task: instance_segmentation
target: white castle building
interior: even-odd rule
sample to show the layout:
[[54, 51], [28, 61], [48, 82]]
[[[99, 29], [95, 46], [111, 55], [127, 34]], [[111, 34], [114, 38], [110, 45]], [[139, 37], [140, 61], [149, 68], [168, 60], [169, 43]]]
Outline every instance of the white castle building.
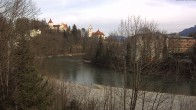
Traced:
[[67, 24], [63, 23], [59, 24], [61, 25], [57, 24], [54, 24], [52, 20], [50, 19], [48, 23], [50, 29], [55, 30], [66, 31], [68, 27]]

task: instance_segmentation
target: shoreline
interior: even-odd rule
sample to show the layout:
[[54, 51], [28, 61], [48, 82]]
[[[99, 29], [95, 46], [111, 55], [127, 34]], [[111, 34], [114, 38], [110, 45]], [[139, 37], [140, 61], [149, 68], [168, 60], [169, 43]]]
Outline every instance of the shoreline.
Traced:
[[[60, 80], [55, 77], [51, 77], [45, 76], [44, 75], [45, 79], [50, 79], [48, 80], [53, 79], [51, 80], [58, 82], [56, 83], [60, 85], [62, 83], [66, 85], [71, 85], [75, 86], [76, 85], [84, 88], [95, 89], [99, 89], [110, 88], [121, 89], [125, 89], [123, 87], [109, 86], [97, 84], [85, 84], [77, 82], [68, 81], [64, 81]], [[174, 95], [181, 96], [196, 97], [196, 96], [181, 94], [174, 94], [161, 92], [159, 91], [158, 93], [165, 94]], [[157, 93], [157, 92], [150, 91], [140, 90], [138, 91], [142, 91], [152, 93]], [[125, 88], [128, 90], [133, 90], [130, 88]]]
[[46, 56], [47, 58], [58, 57], [64, 57], [71, 56], [69, 57], [74, 56], [82, 56], [86, 54], [84, 53], [77, 53], [75, 54], [65, 54], [53, 55]]
[[[102, 110], [103, 108], [103, 103], [113, 99], [111, 103], [115, 104], [112, 106], [114, 106], [118, 109], [123, 108], [123, 93], [126, 91], [126, 101], [129, 102], [131, 101], [131, 95], [134, 91], [131, 89], [124, 89], [122, 88], [105, 86], [93, 84], [94, 85], [87, 85], [70, 82], [66, 82], [59, 80], [55, 78], [48, 78], [48, 77], [45, 79], [49, 79], [49, 83], [53, 85], [55, 88], [55, 93], [59, 95], [66, 94], [64, 93], [69, 93], [66, 97], [70, 100], [75, 100], [81, 103], [86, 103], [89, 101], [96, 100], [97, 104], [98, 110]], [[172, 105], [173, 109], [171, 110], [179, 110], [182, 104], [186, 105], [187, 106], [191, 106], [192, 108], [196, 108], [196, 96], [177, 95], [173, 94], [154, 92], [142, 91], [138, 91], [138, 96], [136, 104], [136, 109], [141, 109], [143, 102], [141, 101], [145, 101], [145, 105], [147, 108], [151, 108], [154, 103], [158, 108], [162, 108], [162, 110], [168, 110]], [[125, 106], [129, 107], [129, 103]], [[162, 101], [161, 103], [158, 101]]]

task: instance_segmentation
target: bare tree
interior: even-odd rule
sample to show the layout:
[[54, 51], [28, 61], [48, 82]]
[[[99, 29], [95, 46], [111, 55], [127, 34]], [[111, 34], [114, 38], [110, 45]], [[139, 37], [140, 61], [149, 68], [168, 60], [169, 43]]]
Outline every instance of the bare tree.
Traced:
[[[131, 16], [126, 20], [122, 20], [118, 29], [119, 31], [119, 35], [125, 36], [129, 38], [127, 38], [126, 55], [125, 54], [126, 68], [124, 74], [125, 86], [127, 82], [127, 80], [131, 80], [133, 81], [132, 88], [132, 92], [130, 98], [130, 110], [135, 110], [138, 98], [138, 94], [140, 89], [141, 89], [142, 84], [141, 83], [141, 76], [142, 74], [146, 75], [151, 74], [155, 74], [156, 70], [153, 65], [153, 60], [156, 56], [157, 57], [157, 61], [163, 58], [162, 51], [163, 51], [164, 43], [159, 43], [164, 40], [164, 36], [160, 33], [159, 32], [157, 28], [157, 24], [152, 21], [150, 22], [144, 19], [144, 21], [141, 17]], [[127, 95], [126, 94], [126, 90], [124, 90], [124, 109], [126, 109], [125, 103], [127, 103], [126, 100]], [[126, 74], [133, 74], [133, 78], [128, 78]]]
[[17, 19], [20, 18], [26, 17], [27, 18], [32, 18], [36, 16], [38, 14], [39, 10], [36, 6], [35, 3], [30, 0], [0, 0], [0, 17], [3, 18], [3, 23], [1, 23], [1, 29], [2, 27], [0, 34], [1, 34], [0, 38], [1, 42], [0, 43], [1, 51], [2, 51], [0, 56], [2, 56], [1, 64], [3, 64], [0, 68], [1, 77], [2, 93], [1, 95], [3, 96], [1, 100], [1, 101], [5, 99], [8, 95], [9, 97], [9, 92], [11, 91], [9, 86], [9, 82], [13, 77], [13, 75], [11, 75], [11, 70], [13, 69], [11, 63], [13, 57], [12, 56], [12, 52], [16, 46], [17, 42], [17, 39], [21, 37], [25, 37], [24, 35], [20, 35], [15, 29]]

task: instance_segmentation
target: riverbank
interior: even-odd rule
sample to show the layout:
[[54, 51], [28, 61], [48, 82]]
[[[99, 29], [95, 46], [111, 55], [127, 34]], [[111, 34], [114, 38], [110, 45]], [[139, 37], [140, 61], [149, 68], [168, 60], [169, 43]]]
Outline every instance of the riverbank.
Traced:
[[84, 53], [75, 53], [71, 54], [64, 54], [54, 55], [50, 55], [46, 57], [48, 58], [57, 57], [61, 57], [74, 56], [72, 57], [77, 56], [84, 56], [86, 54]]
[[[52, 106], [55, 108], [64, 109], [68, 107], [78, 107], [82, 110], [94, 110], [92, 109], [100, 110], [109, 109], [116, 110], [120, 110], [124, 109], [124, 104], [127, 110], [128, 108], [129, 110], [132, 97], [131, 95], [134, 91], [131, 89], [126, 89], [126, 90], [122, 88], [105, 86], [92, 84], [93, 85], [86, 85], [77, 83], [67, 82], [62, 81], [54, 78], [46, 78], [49, 80], [49, 84], [54, 87], [54, 96], [58, 96], [55, 100], [55, 104]], [[170, 109], [175, 110], [194, 110], [195, 107], [196, 109], [196, 97], [194, 96], [179, 95], [163, 93], [158, 92], [138, 91], [136, 103], [136, 110], [141, 110], [142, 108], [146, 108], [143, 110], [152, 109], [157, 109], [166, 110]]]
[[61, 54], [55, 55], [41, 56], [37, 57], [37, 59], [49, 58], [58, 57], [81, 57], [81, 58], [86, 54], [84, 53], [75, 53], [71, 54]]
[[[124, 70], [129, 70], [130, 75], [131, 74], [138, 73], [138, 71], [141, 76], [148, 76], [168, 77], [172, 77], [176, 79], [177, 80], [187, 79], [191, 80], [195, 80], [196, 78], [196, 65], [190, 60], [192, 59], [187, 60], [189, 59], [183, 60], [184, 59], [169, 58], [158, 61], [149, 61], [148, 63], [136, 62], [133, 63], [129, 65], [126, 65], [127, 62], [122, 60], [123, 59], [117, 59], [109, 60], [106, 58], [104, 59], [93, 60], [92, 59], [91, 64], [101, 67], [105, 68], [112, 69], [119, 72], [124, 74]], [[141, 69], [137, 71], [134, 70], [137, 70], [136, 65]]]

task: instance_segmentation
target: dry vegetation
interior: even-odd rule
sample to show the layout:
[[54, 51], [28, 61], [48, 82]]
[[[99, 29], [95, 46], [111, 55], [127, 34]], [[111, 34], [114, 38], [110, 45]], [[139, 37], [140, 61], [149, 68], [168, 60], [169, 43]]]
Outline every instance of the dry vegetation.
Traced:
[[[66, 82], [58, 80], [59, 79], [49, 78], [49, 83], [53, 86], [55, 90], [54, 94], [55, 98], [54, 105], [49, 109], [54, 110], [54, 109], [65, 110], [131, 110], [131, 104], [132, 99], [131, 95], [134, 91], [131, 89], [126, 89], [126, 95], [124, 96], [124, 89], [122, 88], [104, 86], [96, 85], [88, 85], [78, 84], [70, 82]], [[137, 97], [136, 103], [135, 110], [194, 110], [196, 106], [196, 97], [192, 96], [177, 95], [164, 93], [157, 92], [139, 91], [138, 92], [138, 99]], [[124, 103], [124, 99], [125, 97], [126, 103]], [[125, 104], [125, 109], [124, 107]]]

